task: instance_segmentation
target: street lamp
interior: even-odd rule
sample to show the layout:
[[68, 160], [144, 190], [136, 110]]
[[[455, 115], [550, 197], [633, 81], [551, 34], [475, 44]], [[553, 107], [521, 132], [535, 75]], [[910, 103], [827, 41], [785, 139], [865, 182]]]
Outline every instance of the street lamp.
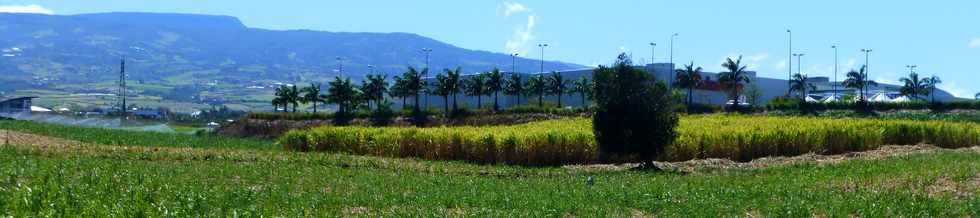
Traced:
[[830, 47], [834, 49], [835, 62], [834, 75], [834, 83], [832, 83], [834, 91], [833, 90], [835, 98], [839, 99], [837, 88], [838, 76], [839, 65], [838, 60], [839, 60], [838, 55], [838, 47], [837, 45], [833, 45]]
[[429, 58], [430, 54], [432, 51], [432, 49], [428, 48], [422, 48], [422, 52], [426, 53], [425, 54], [425, 69], [428, 69], [429, 67]]
[[657, 43], [654, 43], [652, 42], [648, 44], [650, 44], [652, 48], [651, 51], [651, 65], [654, 64], [655, 64], [655, 49], [657, 45]]
[[798, 74], [802, 74], [801, 67], [802, 65], [801, 58], [806, 54], [800, 53], [796, 54], [792, 54], [792, 56], [797, 57]]
[[512, 55], [511, 53], [512, 61], [512, 73], [516, 74], [517, 73], [516, 66], [517, 68], [516, 62], [516, 58], [520, 55], [517, 53], [513, 53]]
[[860, 50], [866, 54], [865, 74], [869, 76], [870, 78], [870, 65], [869, 60], [870, 54], [872, 51], [872, 49], [862, 49]]
[[915, 65], [908, 65], [905, 67], [909, 68], [910, 75], [912, 73], [914, 73], [914, 69], [918, 67]]
[[[792, 74], [792, 57], [793, 52], [792, 45], [793, 45], [792, 40], [793, 39], [791, 30], [787, 29], [786, 31], [788, 34], [789, 44], [788, 55], [789, 55], [787, 71], [788, 69], [788, 78], [787, 76], [788, 88], [790, 84], [791, 86]], [[790, 91], [791, 90], [787, 89], [787, 96], [790, 96]]]
[[540, 72], [543, 73], [544, 73], [544, 53], [545, 47], [546, 47], [550, 46], [546, 43], [541, 43], [543, 44], [538, 44], [538, 47], [542, 48], [541, 49], [541, 67]]
[[667, 85], [668, 83], [668, 88], [672, 88], [673, 72], [671, 72], [675, 69], [674, 62], [674, 38], [680, 35], [677, 33], [675, 33], [671, 35], [670, 40], [670, 58], [671, 68], [668, 73], [668, 78]]
[[374, 72], [374, 65], [367, 65], [367, 66], [369, 69], [370, 74], [372, 74], [373, 76]]

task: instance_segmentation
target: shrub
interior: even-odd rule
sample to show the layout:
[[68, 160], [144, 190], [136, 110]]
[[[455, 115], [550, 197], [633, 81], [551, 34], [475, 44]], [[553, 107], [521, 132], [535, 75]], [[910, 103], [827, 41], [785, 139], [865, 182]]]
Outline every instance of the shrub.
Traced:
[[664, 151], [665, 147], [673, 142], [677, 135], [674, 129], [678, 124], [678, 118], [674, 112], [675, 108], [675, 102], [666, 85], [653, 79], [647, 72], [633, 67], [631, 61], [626, 54], [621, 54], [612, 68], [601, 66], [594, 71], [596, 112], [593, 118], [595, 136], [603, 155], [636, 155], [641, 159], [646, 167], [653, 167], [652, 162]]
[[393, 122], [394, 117], [396, 116], [395, 112], [392, 108], [392, 103], [386, 101], [379, 104], [379, 107], [372, 111], [371, 116], [371, 123], [376, 126], [384, 126], [388, 125]]

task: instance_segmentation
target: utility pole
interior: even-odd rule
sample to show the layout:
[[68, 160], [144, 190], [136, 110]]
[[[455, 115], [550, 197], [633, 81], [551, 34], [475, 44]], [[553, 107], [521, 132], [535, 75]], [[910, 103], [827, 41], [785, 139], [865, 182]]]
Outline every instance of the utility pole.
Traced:
[[516, 66], [516, 59], [519, 54], [517, 53], [513, 53], [512, 55], [511, 53], [512, 61], [512, 73], [516, 74], [517, 73]]
[[544, 55], [545, 47], [546, 47], [550, 46], [546, 43], [545, 43], [537, 45], [541, 48], [541, 58], [540, 73], [544, 73]]
[[657, 45], [657, 43], [654, 43], [652, 42], [648, 44], [650, 44], [652, 48], [651, 49], [651, 57], [650, 61], [651, 65], [655, 64], [655, 49]]
[[790, 96], [791, 92], [789, 88], [790, 85], [791, 87], [792, 73], [792, 61], [793, 53], [792, 44], [793, 46], [792, 39], [793, 39], [791, 30], [787, 29], [786, 32], [788, 33], [789, 43], [788, 56], [789, 54], [788, 64], [788, 68], [787, 66], [788, 71], [787, 84], [788, 85], [786, 97]]
[[[860, 50], [866, 54], [865, 74], [865, 77], [863, 82], [867, 83], [868, 80], [869, 82], [870, 74], [870, 65], [869, 60], [870, 54], [872, 51], [872, 49], [862, 49]], [[865, 87], [862, 91], [861, 89], [862, 94], [862, 96], [867, 89], [866, 85], [865, 85], [861, 87]]]
[[125, 67], [125, 56], [121, 60], [120, 68], [119, 81], [119, 86], [121, 102], [120, 111], [122, 114], [123, 118], [126, 118], [128, 113], [127, 99], [127, 89]]
[[798, 70], [797, 74], [802, 74], [801, 67], [802, 65], [801, 58], [806, 54], [800, 53], [796, 54], [792, 54], [792, 56], [797, 57], [797, 64]]
[[837, 85], [839, 81], [838, 78], [839, 65], [838, 60], [839, 60], [838, 55], [838, 47], [839, 46], [835, 45], [830, 46], [834, 49], [835, 65], [834, 72], [834, 76], [833, 89], [833, 96], [838, 99], [839, 99]]
[[668, 81], [667, 79], [668, 89], [672, 87], [672, 82], [674, 78], [673, 73], [673, 72], [676, 68], [674, 65], [674, 39], [680, 34], [676, 33], [675, 33], [671, 35], [670, 40], [670, 57], [671, 69], [669, 69], [668, 74]]

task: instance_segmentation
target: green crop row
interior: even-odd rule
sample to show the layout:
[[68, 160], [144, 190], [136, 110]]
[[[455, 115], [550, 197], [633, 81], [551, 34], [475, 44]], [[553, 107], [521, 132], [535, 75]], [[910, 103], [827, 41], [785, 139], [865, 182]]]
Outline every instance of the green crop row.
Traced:
[[[509, 126], [416, 128], [408, 127], [324, 127], [307, 130], [294, 130], [282, 136], [278, 142], [288, 150], [307, 151], [321, 151], [393, 157], [412, 157], [437, 160], [462, 160], [479, 163], [496, 163], [526, 165], [563, 165], [631, 161], [630, 157], [614, 159], [600, 156], [591, 127], [591, 120], [584, 118], [572, 118]], [[980, 124], [933, 121], [881, 120], [852, 118], [838, 119], [725, 115], [684, 116], [678, 128], [679, 137], [659, 159], [666, 161], [679, 161], [704, 158], [723, 158], [741, 161], [770, 156], [791, 156], [807, 153], [836, 154], [853, 151], [871, 150], [883, 145], [910, 145], [925, 143], [945, 147], [958, 147], [980, 145]]]

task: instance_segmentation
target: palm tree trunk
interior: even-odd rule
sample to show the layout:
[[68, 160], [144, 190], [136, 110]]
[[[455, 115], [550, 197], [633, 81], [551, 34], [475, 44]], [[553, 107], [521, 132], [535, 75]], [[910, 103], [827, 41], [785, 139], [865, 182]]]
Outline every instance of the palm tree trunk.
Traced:
[[482, 95], [477, 94], [479, 95], [477, 95], [478, 99], [478, 104], [477, 109], [483, 108], [482, 107]]
[[448, 117], [449, 113], [450, 114], [449, 108], [449, 104], [448, 95], [444, 96], [443, 95], [444, 101], [444, 111]]
[[313, 104], [313, 110], [314, 114], [318, 112], [317, 109], [317, 103], [314, 99]]
[[562, 106], [562, 101], [561, 103], [563, 93], [560, 90], [557, 94], [557, 100], [558, 108], [561, 108]]
[[691, 107], [693, 104], [693, 87], [689, 87], [688, 90], [688, 107]]
[[500, 110], [499, 109], [498, 99], [499, 100], [498, 92], [494, 92], [494, 111]]
[[457, 94], [455, 93], [452, 94], [453, 100], [453, 111], [457, 111], [458, 109], [457, 98]]
[[538, 97], [539, 103], [539, 107], [543, 107], [543, 95], [544, 94], [540, 93], [538, 95], [539, 99]]

